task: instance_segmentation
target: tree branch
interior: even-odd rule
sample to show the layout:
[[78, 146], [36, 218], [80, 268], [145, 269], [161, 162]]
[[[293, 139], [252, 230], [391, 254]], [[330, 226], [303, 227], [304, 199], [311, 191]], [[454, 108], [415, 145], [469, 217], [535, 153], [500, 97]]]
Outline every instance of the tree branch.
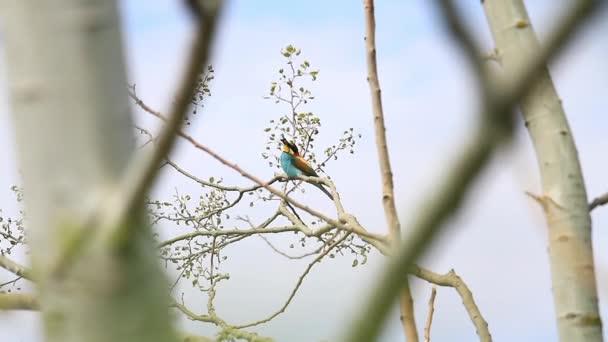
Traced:
[[608, 192], [596, 198], [590, 203], [589, 204], [589, 211], [591, 211], [595, 209], [596, 207], [601, 206], [602, 206], [608, 203]]
[[24, 266], [20, 265], [6, 257], [7, 256], [0, 255], [0, 266], [10, 272], [18, 276], [32, 281], [33, 277], [32, 273], [30, 269]]
[[[258, 189], [263, 188], [263, 186], [259, 184], [256, 184], [249, 187], [225, 186], [220, 184], [214, 183], [209, 182], [195, 176], [184, 169], [171, 160], [167, 158], [166, 160], [167, 164], [173, 167], [176, 171], [198, 183], [202, 185], [214, 188], [223, 191], [234, 192], [238, 192], [242, 194], [257, 190]], [[274, 177], [264, 184], [270, 185], [278, 181], [285, 181], [287, 178], [284, 176], [279, 175]], [[134, 95], [136, 94], [131, 93], [136, 102], [141, 100]]]
[[264, 319], [251, 323], [240, 325], [234, 326], [232, 327], [236, 329], [240, 329], [254, 326], [262, 324], [270, 321], [284, 312], [295, 296], [303, 282], [305, 277], [306, 277], [314, 265], [322, 260], [331, 250], [337, 246], [347, 238], [351, 234], [347, 232], [344, 236], [337, 240], [333, 243], [327, 247], [327, 249], [320, 254], [311, 262], [308, 265], [302, 274], [298, 279], [296, 285], [290, 294], [288, 298], [281, 308], [277, 311], [268, 317]]
[[[369, 85], [373, 112], [376, 144], [382, 180], [382, 200], [391, 239], [396, 242], [400, 239], [400, 224], [395, 205], [393, 177], [388, 150], [381, 95], [381, 90], [377, 68], [375, 38], [375, 25], [374, 4], [374, 0], [364, 0], [366, 36], [365, 38], [367, 51], [366, 55], [368, 75], [367, 78]], [[408, 342], [413, 342], [409, 338]]]
[[434, 311], [434, 305], [436, 294], [436, 287], [434, 286], [433, 285], [430, 297], [428, 303], [428, 313], [426, 322], [424, 330], [424, 341], [426, 342], [430, 342], [430, 334], [432, 322]]
[[[374, 122], [376, 144], [382, 180], [382, 200], [390, 238], [393, 248], [395, 248], [399, 245], [401, 238], [401, 229], [394, 198], [394, 190], [393, 175], [391, 167], [387, 143], [380, 84], [377, 67], [375, 36], [375, 13], [373, 0], [364, 0], [366, 53], [367, 67], [367, 78], [370, 90]], [[418, 342], [418, 336], [415, 319], [413, 301], [410, 287], [407, 279], [401, 292], [400, 306], [401, 314], [401, 321], [403, 325], [404, 334], [408, 342]]]
[[208, 323], [212, 323], [217, 326], [221, 328], [220, 335], [224, 335], [234, 337], [241, 338], [251, 342], [272, 342], [273, 340], [269, 338], [258, 335], [258, 334], [245, 331], [230, 326], [224, 321], [220, 319], [216, 316], [212, 317], [209, 315], [198, 315], [194, 313], [183, 305], [173, 300], [171, 302], [171, 306], [177, 309], [189, 318], [189, 319]]
[[410, 273], [415, 276], [428, 282], [441, 286], [446, 286], [454, 288], [462, 299], [463, 305], [476, 329], [477, 334], [482, 342], [491, 342], [492, 338], [487, 324], [474, 300], [472, 293], [462, 279], [451, 269], [447, 274], [441, 275], [419, 267], [415, 266], [410, 269]]

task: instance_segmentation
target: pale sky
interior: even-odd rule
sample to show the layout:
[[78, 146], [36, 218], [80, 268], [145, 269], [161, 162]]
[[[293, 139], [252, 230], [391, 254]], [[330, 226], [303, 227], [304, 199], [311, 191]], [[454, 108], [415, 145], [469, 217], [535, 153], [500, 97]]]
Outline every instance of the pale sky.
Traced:
[[[286, 109], [262, 98], [283, 62], [278, 50], [290, 43], [302, 48], [304, 57], [320, 70], [319, 79], [311, 88], [317, 99], [307, 108], [321, 117], [323, 124], [318, 146], [335, 141], [349, 126], [364, 134], [354, 155], [347, 155], [325, 168], [338, 188], [345, 206], [371, 232], [386, 233], [365, 65], [363, 13], [361, 1], [231, 1], [224, 14], [213, 59], [216, 72], [211, 97], [188, 131], [203, 143], [250, 172], [269, 180], [274, 172], [259, 155], [264, 151], [267, 121], [280, 116]], [[539, 208], [524, 195], [524, 191], [539, 192], [538, 171], [527, 133], [521, 123], [514, 146], [501, 152], [478, 181], [459, 216], [437, 240], [420, 264], [440, 274], [454, 268], [470, 287], [496, 341], [552, 341], [558, 339], [553, 310], [544, 218]], [[376, 3], [378, 59], [390, 152], [394, 173], [397, 205], [404, 229], [414, 220], [420, 203], [435, 187], [438, 178], [448, 171], [451, 159], [470, 134], [477, 103], [472, 78], [460, 52], [445, 33], [431, 1], [394, 1]], [[590, 198], [608, 191], [606, 159], [608, 120], [608, 76], [607, 57], [608, 13], [605, 9], [552, 66], [551, 71], [574, 133]], [[335, 341], [350, 318], [359, 310], [384, 261], [376, 252], [367, 265], [351, 268], [352, 258], [348, 255], [327, 260], [314, 267], [288, 310], [274, 321], [252, 330], [285, 342]], [[149, 104], [163, 111], [169, 104], [190, 35], [187, 17], [175, 0], [130, 0], [122, 2], [125, 42], [131, 81], [137, 83], [138, 94]], [[231, 272], [231, 279], [220, 286], [216, 306], [219, 315], [234, 324], [264, 318], [282, 305], [308, 261], [289, 261], [272, 252], [260, 239], [252, 238], [229, 249], [224, 271]], [[478, 339], [459, 298], [451, 288], [438, 288], [432, 332], [432, 341], [474, 341]], [[3, 148], [5, 166], [0, 169], [0, 207], [6, 212], [16, 211], [9, 187], [18, 182], [6, 94], [6, 64], [0, 66], [0, 144]], [[608, 207], [595, 209], [593, 238], [602, 316], [608, 317]], [[246, 185], [251, 183], [181, 141], [174, 159], [201, 178], [224, 176], [225, 184]], [[40, 321], [35, 313], [4, 313], [0, 315], [0, 341], [40, 341]], [[542, 39], [568, 1], [527, 1], [532, 22]], [[474, 30], [483, 49], [491, 50], [490, 34], [479, 1], [459, 1], [470, 28]], [[196, 195], [201, 190], [190, 181], [167, 170], [154, 193], [168, 200], [175, 190]], [[413, 284], [418, 326], [423, 327], [431, 286], [417, 279]], [[384, 330], [382, 342], [404, 341], [396, 310]], [[331, 204], [314, 189], [296, 197], [330, 214]], [[180, 323], [189, 331], [210, 336], [216, 331], [211, 326], [181, 319]], [[192, 311], [203, 313], [205, 297], [184, 287]], [[158, 121], [138, 111], [137, 122], [152, 128]], [[262, 218], [267, 211], [261, 208], [248, 212], [255, 221]], [[288, 237], [273, 240], [285, 247], [293, 240]], [[10, 279], [10, 275], [0, 270], [0, 282]], [[166, 226], [162, 234], [171, 235], [175, 227]]]

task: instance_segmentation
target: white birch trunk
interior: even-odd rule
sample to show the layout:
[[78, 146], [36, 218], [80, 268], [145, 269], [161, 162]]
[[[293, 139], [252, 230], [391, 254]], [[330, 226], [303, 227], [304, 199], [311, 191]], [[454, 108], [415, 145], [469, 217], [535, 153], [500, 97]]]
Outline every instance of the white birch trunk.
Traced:
[[[51, 275], [50, 270], [84, 218], [95, 210], [102, 195], [107, 195], [116, 184], [132, 155], [134, 147], [131, 121], [125, 87], [126, 81], [116, 1], [106, 0], [64, 0], [46, 1], [24, 0], [2, 0], [0, 9], [6, 46], [12, 111], [25, 194], [32, 265], [37, 279], [47, 341], [75, 342], [116, 341], [172, 341], [173, 337], [168, 312], [165, 284], [151, 240], [144, 229], [120, 249], [94, 243], [87, 244], [78, 255], [77, 261], [61, 276]], [[138, 214], [133, 213], [132, 224], [143, 224]]]
[[[535, 148], [542, 181], [543, 194], [540, 198], [548, 223], [549, 252], [554, 300], [560, 339], [565, 342], [590, 341], [602, 341], [601, 319], [599, 315], [591, 236], [591, 222], [588, 208], [586, 191], [576, 148], [562, 105], [551, 79], [549, 72], [545, 68], [538, 80], [538, 84], [521, 104], [521, 109], [527, 127]], [[541, 48], [532, 27], [522, 0], [484, 0], [483, 5], [495, 41], [499, 61], [507, 74], [516, 74], [520, 67], [530, 56], [537, 55]]]

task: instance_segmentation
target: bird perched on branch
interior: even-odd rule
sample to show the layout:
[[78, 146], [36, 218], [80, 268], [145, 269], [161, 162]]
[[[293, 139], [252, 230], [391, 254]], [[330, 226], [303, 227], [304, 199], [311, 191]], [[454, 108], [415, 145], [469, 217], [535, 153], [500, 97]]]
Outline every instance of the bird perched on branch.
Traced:
[[[320, 177], [311, 166], [299, 153], [298, 147], [294, 144], [288, 141], [283, 136], [281, 140], [283, 144], [282, 153], [280, 157], [281, 168], [284, 170], [288, 177], [296, 177], [302, 175], [316, 177]], [[329, 198], [333, 200], [333, 196], [331, 194], [323, 185], [316, 183], [311, 183], [325, 193]]]

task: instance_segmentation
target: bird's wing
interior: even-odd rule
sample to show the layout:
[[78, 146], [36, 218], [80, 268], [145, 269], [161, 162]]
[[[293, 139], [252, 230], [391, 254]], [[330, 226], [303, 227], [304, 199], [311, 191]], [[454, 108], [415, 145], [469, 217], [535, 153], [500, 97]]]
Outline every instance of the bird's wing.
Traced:
[[304, 173], [304, 175], [318, 177], [318, 175], [315, 171], [307, 161], [301, 157], [294, 157], [293, 161], [293, 165]]

